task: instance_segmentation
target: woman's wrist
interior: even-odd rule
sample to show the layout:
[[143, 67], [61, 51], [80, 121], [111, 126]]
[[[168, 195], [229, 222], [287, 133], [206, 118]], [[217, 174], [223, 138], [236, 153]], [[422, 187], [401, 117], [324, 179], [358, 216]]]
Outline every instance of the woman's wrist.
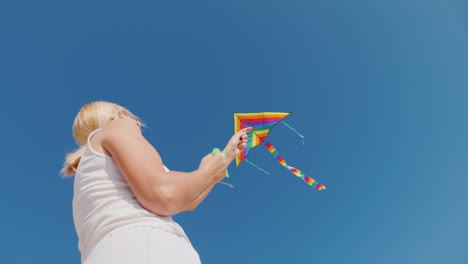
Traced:
[[204, 168], [200, 168], [194, 172], [199, 175], [201, 177], [206, 179], [209, 185], [215, 185], [218, 181], [215, 177], [214, 173], [208, 169]]
[[225, 152], [225, 160], [227, 163], [227, 167], [228, 167], [230, 163], [234, 160], [236, 156], [234, 152], [233, 154], [233, 151], [228, 150], [227, 146], [223, 151], [224, 154]]

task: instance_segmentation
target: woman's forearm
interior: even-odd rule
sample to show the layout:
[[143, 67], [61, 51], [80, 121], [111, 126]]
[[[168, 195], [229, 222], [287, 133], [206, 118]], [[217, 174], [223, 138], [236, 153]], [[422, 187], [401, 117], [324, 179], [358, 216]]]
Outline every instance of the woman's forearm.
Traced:
[[195, 210], [200, 203], [206, 198], [211, 191], [213, 189], [214, 185], [207, 189], [200, 195], [190, 204], [189, 204], [187, 208], [182, 209], [181, 212], [186, 211], [191, 211]]

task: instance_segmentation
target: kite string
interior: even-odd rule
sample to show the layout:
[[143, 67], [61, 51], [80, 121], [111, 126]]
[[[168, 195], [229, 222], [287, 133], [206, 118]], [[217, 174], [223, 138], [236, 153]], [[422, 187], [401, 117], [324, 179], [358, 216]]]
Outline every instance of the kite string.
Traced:
[[[211, 155], [212, 156], [216, 155], [215, 154], [215, 153], [220, 152], [222, 151], [218, 148], [213, 148]], [[222, 154], [223, 154], [223, 158], [225, 159], [227, 154], [226, 151], [223, 151]], [[229, 173], [227, 169], [226, 170], [226, 178], [229, 178]]]
[[230, 188], [234, 188], [234, 185], [232, 185], [228, 183], [220, 181], [219, 183], [229, 186]]
[[293, 131], [300, 137], [302, 138], [302, 145], [304, 145], [305, 139], [306, 138], [290, 125], [285, 122], [286, 121], [281, 121], [281, 123], [282, 123], [287, 127]]
[[[211, 155], [214, 156], [216, 152], [221, 152], [219, 148], [214, 148], [212, 151]], [[230, 188], [234, 188], [234, 186], [228, 183], [220, 181], [219, 183], [229, 186]], [[226, 158], [227, 153], [225, 152], [227, 151], [223, 151], [222, 154], [223, 154], [223, 158]], [[226, 170], [226, 176], [224, 177], [229, 178], [229, 173], [227, 169]]]

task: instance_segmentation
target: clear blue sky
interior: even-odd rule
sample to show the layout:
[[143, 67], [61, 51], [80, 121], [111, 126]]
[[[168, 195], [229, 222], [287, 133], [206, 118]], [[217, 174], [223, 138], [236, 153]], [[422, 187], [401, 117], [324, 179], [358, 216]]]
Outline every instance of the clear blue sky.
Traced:
[[405, 1], [268, 0], [136, 1], [62, 1], [2, 0], [0, 4], [0, 99], [1, 134], [0, 250], [2, 263], [79, 263], [80, 259], [72, 216], [73, 178], [61, 179], [59, 173], [65, 153], [76, 148], [71, 132], [73, 119], [82, 105], [95, 100], [108, 100], [125, 106], [141, 117], [149, 127], [144, 133], [161, 154], [166, 166], [173, 170], [188, 171], [196, 169], [200, 159], [214, 147], [223, 147], [233, 132], [232, 112], [275, 111], [294, 112], [285, 120], [306, 136], [304, 147], [298, 137], [284, 126], [275, 126], [269, 138], [289, 163], [301, 169], [327, 186], [326, 192], [315, 191], [279, 165], [264, 148], [254, 149], [248, 157], [272, 173], [267, 176], [246, 163], [230, 169], [232, 189], [220, 184], [196, 211], [174, 217], [185, 229], [205, 264], [269, 263], [384, 264], [442, 263], [457, 264], [468, 263], [468, 212], [466, 186], [468, 182], [468, 5], [466, 1], [445, 0]]

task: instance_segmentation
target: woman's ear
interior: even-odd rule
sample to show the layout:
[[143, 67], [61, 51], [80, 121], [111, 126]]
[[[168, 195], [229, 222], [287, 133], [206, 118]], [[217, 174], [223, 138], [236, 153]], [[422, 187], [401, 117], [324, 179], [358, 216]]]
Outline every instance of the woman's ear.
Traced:
[[129, 117], [127, 111], [126, 111], [122, 109], [120, 109], [118, 113], [120, 117], [127, 117], [128, 118]]

